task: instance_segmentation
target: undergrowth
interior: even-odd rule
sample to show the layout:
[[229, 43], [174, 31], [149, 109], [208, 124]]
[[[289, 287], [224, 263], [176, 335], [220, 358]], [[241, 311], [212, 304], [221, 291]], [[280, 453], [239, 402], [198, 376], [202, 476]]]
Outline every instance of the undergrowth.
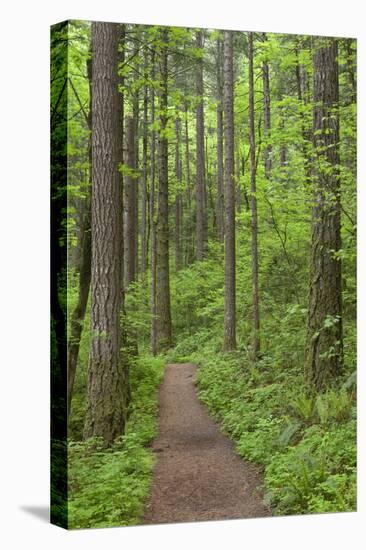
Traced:
[[240, 456], [261, 465], [263, 469], [266, 499], [276, 515], [289, 514], [352, 511], [356, 509], [356, 411], [354, 381], [352, 375], [342, 386], [315, 397], [304, 393], [304, 384], [301, 374], [295, 370], [286, 370], [286, 383], [283, 383], [283, 371], [266, 357], [254, 365], [240, 353], [225, 354], [211, 351], [205, 354], [202, 350], [191, 355], [191, 359], [200, 365], [197, 380], [200, 398], [207, 406], [211, 413], [220, 423], [224, 432], [233, 439]]
[[[140, 356], [131, 369], [131, 401], [129, 415], [124, 435], [116, 440], [111, 448], [105, 449], [98, 438], [93, 438], [86, 441], [71, 440], [69, 444], [68, 457], [69, 470], [68, 474], [69, 484], [69, 529], [134, 525], [140, 523], [145, 502], [150, 486], [154, 461], [153, 453], [147, 446], [156, 434], [157, 422], [157, 389], [163, 373], [164, 361], [160, 358], [154, 358], [150, 356]], [[75, 426], [75, 433], [81, 431]]]

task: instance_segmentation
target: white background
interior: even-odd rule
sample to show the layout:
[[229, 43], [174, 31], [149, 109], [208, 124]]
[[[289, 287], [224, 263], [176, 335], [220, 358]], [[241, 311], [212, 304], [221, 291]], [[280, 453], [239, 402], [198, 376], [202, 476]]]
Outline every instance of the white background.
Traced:
[[[366, 274], [363, 250], [365, 246], [365, 92], [366, 42], [365, 20], [361, 1], [311, 0], [300, 2], [293, 0], [222, 1], [206, 0], [114, 0], [60, 0], [24, 2], [10, 0], [1, 8], [0, 121], [1, 150], [0, 243], [1, 264], [0, 273], [1, 370], [0, 395], [1, 446], [0, 461], [0, 542], [3, 548], [72, 548], [92, 550], [98, 548], [252, 548], [311, 549], [359, 549], [365, 530], [365, 392], [365, 289]], [[249, 30], [353, 36], [358, 37], [359, 67], [359, 253], [359, 435], [359, 513], [257, 520], [243, 520], [162, 526], [121, 528], [68, 532], [47, 524], [49, 481], [49, 293], [49, 25], [68, 18], [109, 20], [119, 22], [166, 24]]]

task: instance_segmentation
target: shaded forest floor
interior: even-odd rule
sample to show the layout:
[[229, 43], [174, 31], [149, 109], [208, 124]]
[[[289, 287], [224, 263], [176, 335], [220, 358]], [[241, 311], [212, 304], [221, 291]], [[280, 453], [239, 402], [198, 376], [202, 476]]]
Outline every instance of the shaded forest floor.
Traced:
[[154, 471], [151, 495], [146, 507], [143, 523], [156, 523], [260, 517], [271, 515], [269, 509], [262, 501], [261, 489], [262, 481], [257, 468], [241, 459], [234, 451], [232, 442], [221, 433], [204, 406], [198, 399], [194, 385], [197, 367], [191, 363], [167, 365], [163, 382], [159, 392], [159, 434], [152, 444], [152, 449], [159, 456]]

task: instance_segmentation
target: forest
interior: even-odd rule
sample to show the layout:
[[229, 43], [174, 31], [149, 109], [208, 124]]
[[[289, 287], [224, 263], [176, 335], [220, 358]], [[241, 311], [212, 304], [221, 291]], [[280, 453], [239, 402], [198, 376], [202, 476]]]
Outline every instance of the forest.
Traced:
[[52, 405], [52, 514], [56, 522], [74, 528], [142, 524], [158, 456], [151, 446], [158, 432], [159, 392], [166, 364], [197, 364], [195, 387], [200, 400], [243, 460], [256, 465], [262, 479], [263, 499], [273, 515], [352, 511], [356, 509], [356, 39], [78, 21], [70, 21], [51, 27], [51, 228], [54, 283], [52, 290], [52, 388], [54, 398]]

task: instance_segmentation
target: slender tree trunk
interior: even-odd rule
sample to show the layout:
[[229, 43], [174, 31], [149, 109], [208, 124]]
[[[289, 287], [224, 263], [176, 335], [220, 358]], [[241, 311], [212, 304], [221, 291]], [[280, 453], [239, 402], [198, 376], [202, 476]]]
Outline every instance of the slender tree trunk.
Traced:
[[119, 155], [120, 119], [119, 115], [121, 104], [118, 88], [118, 78], [117, 74], [119, 26], [112, 23], [92, 22], [92, 79], [93, 83], [92, 104], [92, 175], [93, 179], [91, 228], [92, 232], [92, 268], [91, 291], [92, 298], [91, 321], [91, 342], [88, 375], [88, 402], [84, 430], [84, 437], [99, 436], [103, 438], [106, 444], [111, 444], [115, 438], [123, 432], [126, 418], [126, 392], [123, 386], [123, 366], [120, 360], [120, 345], [121, 267], [120, 258], [121, 242], [121, 201], [118, 169]]
[[168, 217], [169, 213], [168, 196], [168, 139], [166, 133], [168, 118], [167, 108], [168, 104], [168, 30], [164, 27], [161, 32], [160, 75], [159, 106], [160, 116], [160, 124], [158, 140], [158, 160], [159, 164], [158, 185], [157, 251], [157, 291], [156, 295], [157, 317], [157, 350], [160, 351], [170, 348], [172, 343], [171, 324], [170, 293], [169, 268], [169, 234]]
[[[311, 128], [307, 128], [306, 122], [303, 111], [300, 110], [301, 127], [303, 142], [302, 149], [303, 153], [305, 177], [308, 184], [311, 182], [311, 155], [309, 150], [309, 146], [311, 141]], [[295, 49], [296, 57], [296, 71], [297, 93], [300, 104], [305, 104], [308, 96], [306, 89], [306, 70], [299, 62], [299, 45], [297, 44]]]
[[185, 109], [185, 174], [187, 194], [187, 204], [186, 227], [185, 240], [186, 248], [185, 253], [186, 261], [186, 265], [190, 265], [193, 261], [194, 257], [194, 228], [192, 206], [191, 180], [190, 167], [189, 133], [188, 120], [188, 107], [186, 104]]
[[216, 67], [217, 77], [217, 188], [216, 211], [216, 217], [217, 237], [220, 242], [224, 242], [224, 190], [223, 175], [224, 171], [223, 158], [223, 108], [222, 95], [223, 91], [222, 78], [222, 67], [223, 63], [222, 46], [222, 41], [220, 37], [217, 41], [217, 63]]
[[355, 57], [356, 53], [352, 47], [353, 39], [344, 39], [346, 54], [347, 70], [351, 87], [352, 93], [350, 94], [351, 98], [351, 103], [356, 102], [357, 98], [357, 81], [355, 67], [356, 60]]
[[[266, 59], [262, 64], [263, 80], [263, 92], [264, 134], [265, 145], [264, 152], [264, 165], [265, 177], [270, 180], [271, 165], [272, 167], [271, 156], [272, 148], [269, 142], [271, 133], [271, 118], [270, 95], [270, 88], [269, 65]], [[263, 34], [264, 39], [267, 40], [265, 32]]]
[[[287, 154], [287, 150], [285, 141], [281, 138], [280, 149], [280, 163], [282, 178], [284, 179], [286, 176]], [[285, 130], [285, 122], [284, 118], [283, 107], [281, 107], [280, 112], [280, 121], [279, 125], [280, 129], [280, 133], [283, 134]]]
[[236, 209], [238, 213], [241, 213], [242, 207], [242, 196], [240, 182], [241, 165], [240, 150], [240, 139], [237, 135], [236, 144], [235, 167], [235, 173], [236, 195]]
[[259, 300], [258, 265], [258, 220], [257, 209], [256, 186], [256, 163], [255, 140], [254, 100], [254, 71], [253, 66], [254, 62], [253, 47], [253, 33], [248, 33], [248, 40], [249, 76], [249, 129], [250, 151], [251, 181], [251, 211], [252, 215], [251, 224], [252, 250], [252, 285], [253, 307], [253, 329], [254, 327], [252, 346], [254, 358], [256, 358], [260, 350], [260, 323]]
[[[204, 134], [204, 113], [203, 96], [204, 92], [203, 77], [203, 60], [202, 58], [197, 62], [196, 77], [196, 92], [198, 99], [196, 110], [196, 254], [197, 260], [203, 260], [206, 253], [207, 241], [207, 224], [205, 179], [205, 156], [204, 151], [205, 147]], [[203, 55], [203, 31], [199, 30], [196, 35], [196, 47], [201, 50]]]
[[175, 165], [175, 173], [177, 181], [179, 187], [176, 193], [175, 206], [175, 261], [176, 271], [179, 271], [182, 267], [183, 262], [182, 243], [183, 210], [182, 203], [182, 192], [181, 188], [182, 180], [182, 164], [180, 152], [181, 140], [181, 126], [180, 119], [177, 118], [175, 122], [176, 136]]
[[339, 95], [338, 86], [337, 41], [333, 39], [315, 38], [314, 65], [314, 127], [315, 166], [314, 175], [315, 179], [314, 202], [312, 221], [312, 231], [307, 341], [305, 366], [308, 383], [319, 390], [326, 389], [340, 375], [343, 365], [341, 279], [341, 260], [334, 255], [341, 249], [341, 222], [339, 160], [339, 120], [338, 109]]
[[[135, 164], [136, 173], [136, 177], [134, 182], [135, 186], [133, 197], [134, 222], [133, 226], [134, 234], [134, 241], [135, 281], [138, 277], [139, 267], [138, 257], [139, 259], [139, 241], [138, 237], [139, 231], [139, 189], [140, 187], [139, 182], [140, 178], [139, 169], [139, 114], [140, 110], [139, 101], [139, 92], [137, 91], [134, 96], [133, 101], [134, 138]], [[135, 49], [138, 53], [138, 48]]]
[[[141, 198], [141, 271], [144, 275], [147, 269], [147, 193], [147, 144], [148, 146], [147, 138], [148, 116], [148, 89], [145, 84], [143, 103], [143, 156], [142, 160], [143, 166]], [[145, 65], [145, 72], [147, 69]]]
[[126, 165], [130, 171], [125, 178], [124, 195], [124, 213], [125, 217], [124, 232], [124, 247], [125, 269], [125, 287], [127, 288], [130, 283], [136, 281], [136, 250], [137, 226], [136, 213], [137, 191], [136, 166], [136, 140], [135, 135], [136, 123], [133, 117], [129, 116], [126, 120], [126, 136], [127, 154]]
[[[81, 257], [79, 277], [78, 301], [71, 317], [70, 336], [68, 343], [68, 355], [67, 359], [68, 375], [68, 416], [71, 411], [71, 405], [79, 352], [80, 343], [88, 300], [91, 276], [91, 198], [88, 191], [88, 195], [85, 201], [85, 210], [80, 230], [81, 240]], [[89, 84], [89, 102], [88, 125], [91, 132], [92, 122], [92, 87], [91, 62], [89, 61], [87, 65]], [[89, 178], [91, 182], [92, 154], [91, 134], [90, 136], [88, 149], [89, 171]]]
[[[150, 296], [151, 320], [151, 349], [154, 356], [157, 354], [157, 316], [156, 293], [157, 282], [156, 277], [156, 264], [157, 260], [156, 239], [157, 227], [155, 216], [155, 147], [155, 143], [156, 137], [154, 128], [155, 118], [155, 93], [152, 87], [151, 94], [151, 144], [150, 167], [150, 222], [151, 244], [151, 292]], [[153, 52], [151, 60], [152, 72], [151, 77], [153, 81], [155, 78], [155, 52]]]
[[233, 104], [233, 37], [231, 31], [224, 31], [224, 85], [223, 94], [225, 121], [225, 300], [224, 323], [224, 349], [228, 351], [236, 349], [236, 285], [235, 228], [235, 189], [234, 166], [234, 127]]

